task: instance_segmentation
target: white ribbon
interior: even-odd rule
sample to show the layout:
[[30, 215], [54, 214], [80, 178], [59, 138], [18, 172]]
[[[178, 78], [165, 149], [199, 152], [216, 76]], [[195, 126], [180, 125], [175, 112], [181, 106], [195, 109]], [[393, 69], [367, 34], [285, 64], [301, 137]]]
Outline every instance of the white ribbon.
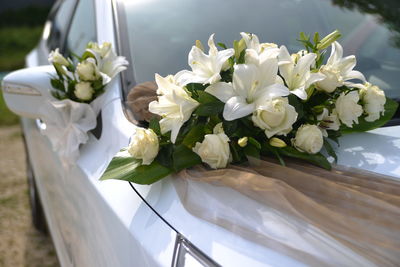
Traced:
[[80, 103], [68, 99], [60, 101], [47, 101], [41, 109], [42, 119], [46, 123], [46, 128], [42, 129], [42, 133], [49, 138], [53, 149], [59, 156], [64, 168], [74, 165], [79, 156], [79, 145], [88, 142], [88, 132], [96, 127], [96, 114], [98, 113], [98, 109], [93, 108], [90, 104]]

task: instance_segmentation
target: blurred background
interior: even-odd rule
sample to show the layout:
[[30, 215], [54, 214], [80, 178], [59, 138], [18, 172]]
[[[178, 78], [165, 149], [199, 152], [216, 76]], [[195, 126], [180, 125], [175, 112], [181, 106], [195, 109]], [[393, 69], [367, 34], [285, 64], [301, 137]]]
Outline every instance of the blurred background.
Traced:
[[[39, 232], [32, 227], [26, 171], [25, 153], [20, 129], [17, 116], [9, 111], [5, 105], [2, 94], [0, 89], [0, 267], [17, 266], [59, 266], [53, 245], [50, 237]], [[38, 42], [47, 16], [55, 0], [2, 0], [0, 6], [0, 80], [10, 71], [24, 67], [24, 58], [28, 53]]]

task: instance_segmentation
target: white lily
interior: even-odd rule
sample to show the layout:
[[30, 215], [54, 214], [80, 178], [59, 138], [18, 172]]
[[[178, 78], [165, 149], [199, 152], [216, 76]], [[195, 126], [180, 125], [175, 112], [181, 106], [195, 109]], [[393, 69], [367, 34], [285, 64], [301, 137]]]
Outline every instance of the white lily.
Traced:
[[258, 106], [263, 104], [269, 99], [289, 95], [289, 90], [283, 85], [276, 82], [278, 67], [277, 59], [273, 58], [265, 60], [261, 65], [249, 64], [239, 64], [234, 67], [233, 82], [231, 83], [220, 82], [209, 86], [205, 91], [213, 95], [223, 102], [225, 103], [223, 114], [224, 118], [229, 121], [244, 117], [254, 112]]
[[277, 45], [273, 43], [260, 43], [258, 38], [257, 35], [243, 32], [241, 32], [241, 35], [244, 40], [246, 44], [246, 50], [245, 59], [246, 63], [250, 63], [259, 64], [263, 63], [266, 59], [272, 58], [276, 58], [277, 57], [279, 53], [279, 49]]
[[304, 55], [296, 54], [295, 58], [292, 57], [285, 46], [281, 46], [280, 51], [278, 56], [279, 62], [279, 69], [280, 73], [283, 77], [291, 93], [303, 100], [307, 100], [307, 94], [306, 89], [311, 85], [316, 82], [323, 80], [325, 77], [325, 75], [318, 73], [311, 73], [310, 68], [315, 62], [317, 55], [313, 53], [308, 53]]
[[317, 116], [317, 120], [319, 121], [318, 126], [323, 134], [324, 137], [328, 137], [327, 129], [328, 130], [338, 131], [340, 128], [340, 122], [336, 109], [333, 109], [330, 113], [328, 109], [324, 108], [322, 113], [321, 114]]
[[160, 124], [161, 133], [163, 134], [171, 131], [171, 142], [175, 143], [179, 131], [182, 126], [190, 117], [195, 108], [200, 104], [189, 96], [187, 91], [177, 83], [175, 78], [177, 78], [170, 75], [164, 78], [157, 74], [154, 77], [158, 86], [157, 94], [159, 94], [157, 101], [154, 101], [149, 104], [149, 111], [162, 117]]
[[343, 58], [343, 48], [339, 43], [335, 41], [332, 45], [331, 54], [328, 60], [326, 65], [321, 66], [320, 72], [326, 76], [322, 81], [317, 82], [317, 89], [328, 92], [329, 93], [333, 92], [336, 88], [344, 85], [348, 86], [352, 86], [354, 84], [352, 82], [348, 82], [349, 80], [356, 79], [360, 80], [364, 82], [366, 81], [364, 76], [361, 72], [353, 70], [356, 64], [356, 59], [354, 55], [351, 55]]
[[87, 50], [95, 57], [100, 73], [103, 79], [103, 85], [108, 83], [120, 72], [126, 70], [128, 64], [129, 64], [125, 57], [121, 56], [117, 56], [115, 52], [111, 49], [111, 44], [107, 42], [102, 43], [104, 44], [99, 45], [96, 43], [90, 43]]
[[183, 86], [189, 83], [193, 83], [212, 84], [219, 81], [221, 78], [220, 73], [229, 57], [234, 56], [234, 49], [226, 49], [219, 52], [215, 44], [213, 39], [215, 34], [212, 34], [209, 38], [208, 42], [209, 48], [209, 53], [208, 55], [203, 52], [203, 50], [196, 46], [193, 46], [189, 54], [188, 59], [188, 63], [192, 69], [192, 71], [184, 70], [176, 74], [177, 79], [179, 83]]

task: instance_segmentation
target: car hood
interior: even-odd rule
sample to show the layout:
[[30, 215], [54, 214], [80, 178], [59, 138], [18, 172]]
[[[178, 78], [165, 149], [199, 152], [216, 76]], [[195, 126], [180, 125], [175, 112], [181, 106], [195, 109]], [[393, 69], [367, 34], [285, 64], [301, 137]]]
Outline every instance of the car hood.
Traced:
[[[193, 216], [184, 208], [173, 184], [174, 177], [172, 176], [150, 186], [133, 185], [146, 201], [172, 226], [201, 250], [223, 266], [243, 266], [244, 262], [246, 266], [263, 266], [267, 263], [276, 266], [302, 265], [293, 259], [262, 246], [256, 244], [242, 238], [227, 230]], [[370, 171], [389, 176], [390, 178], [400, 180], [400, 126], [393, 126], [362, 133], [343, 136], [340, 140], [340, 146], [336, 147], [338, 158], [338, 164]], [[229, 204], [231, 194], [228, 188], [220, 188], [220, 197], [225, 199]], [[243, 195], [243, 201], [247, 198]], [[239, 200], [235, 199], [236, 205]]]

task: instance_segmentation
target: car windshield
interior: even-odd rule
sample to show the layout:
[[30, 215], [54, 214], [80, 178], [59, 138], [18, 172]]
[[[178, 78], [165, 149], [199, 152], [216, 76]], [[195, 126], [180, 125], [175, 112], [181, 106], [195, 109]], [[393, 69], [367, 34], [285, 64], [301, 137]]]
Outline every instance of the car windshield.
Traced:
[[384, 89], [388, 97], [400, 98], [399, 80], [400, 70], [400, 26], [398, 18], [400, 14], [400, 3], [396, 0], [381, 1], [377, 0], [362, 1], [358, 0], [253, 0], [249, 1], [237, 0], [212, 0], [192, 1], [170, 0], [121, 0], [122, 7], [120, 17], [127, 21], [121, 21], [126, 27], [126, 33], [122, 33], [129, 46], [129, 51], [133, 67], [132, 74], [136, 83], [154, 80], [154, 74], [167, 75], [189, 68], [187, 64], [187, 56], [195, 40], [200, 39], [205, 45], [211, 33], [215, 33], [215, 40], [231, 46], [233, 40], [242, 38], [239, 33], [243, 31], [257, 34], [262, 42], [273, 42], [279, 45], [286, 45], [291, 53], [303, 48], [297, 40], [300, 31], [310, 34], [318, 31], [322, 37], [336, 29], [340, 30], [343, 36], [340, 41], [344, 48], [344, 55], [356, 54], [358, 62], [355, 69], [363, 72], [368, 80]]

